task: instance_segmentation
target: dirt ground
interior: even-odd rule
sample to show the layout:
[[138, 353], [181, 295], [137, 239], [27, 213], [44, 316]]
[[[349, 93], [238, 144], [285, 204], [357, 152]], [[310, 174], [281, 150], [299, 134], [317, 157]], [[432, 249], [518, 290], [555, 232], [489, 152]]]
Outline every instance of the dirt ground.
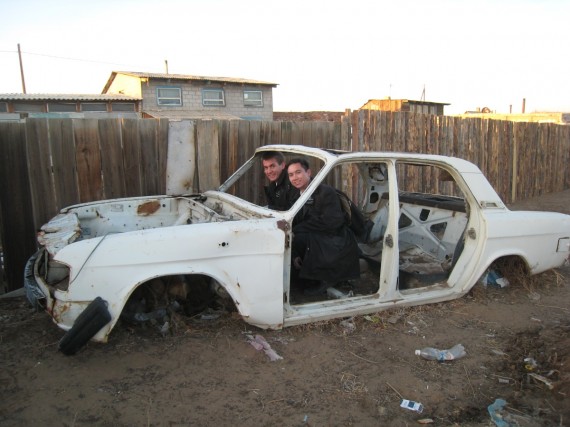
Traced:
[[[45, 313], [34, 313], [23, 298], [0, 300], [0, 425], [7, 426], [52, 425], [73, 426], [377, 426], [407, 426], [428, 423], [439, 426], [495, 426], [487, 407], [502, 398], [507, 405], [494, 415], [504, 417], [509, 426], [570, 426], [570, 267], [522, 280], [512, 281], [507, 288], [476, 286], [468, 296], [451, 302], [388, 311], [375, 315], [289, 328], [279, 331], [264, 331], [251, 327], [232, 314], [179, 319], [172, 331], [164, 336], [155, 327], [135, 328], [120, 324], [112, 333], [108, 344], [90, 343], [74, 356], [65, 356], [56, 349], [62, 334]], [[570, 213], [570, 190], [516, 203], [512, 209], [550, 210]], [[468, 356], [441, 364], [416, 357], [413, 350], [428, 346], [448, 348], [458, 343], [464, 344]], [[248, 341], [248, 335], [262, 335], [282, 359], [272, 362], [264, 351], [257, 351]], [[402, 398], [422, 403], [422, 414], [399, 407]]]

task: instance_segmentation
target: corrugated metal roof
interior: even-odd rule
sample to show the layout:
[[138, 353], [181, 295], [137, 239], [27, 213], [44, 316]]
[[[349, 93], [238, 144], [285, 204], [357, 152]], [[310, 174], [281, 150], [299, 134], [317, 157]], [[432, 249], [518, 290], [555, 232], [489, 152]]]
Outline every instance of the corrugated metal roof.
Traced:
[[139, 101], [143, 99], [141, 98], [117, 94], [19, 94], [13, 93], [15, 94], [0, 94], [0, 101]]
[[113, 71], [113, 75], [111, 78], [116, 74], [122, 74], [142, 78], [171, 79], [185, 80], [202, 81], [223, 82], [228, 83], [249, 84], [277, 86], [277, 83], [262, 81], [241, 78], [227, 77], [198, 76], [194, 75], [157, 73], [137, 72], [125, 71]]

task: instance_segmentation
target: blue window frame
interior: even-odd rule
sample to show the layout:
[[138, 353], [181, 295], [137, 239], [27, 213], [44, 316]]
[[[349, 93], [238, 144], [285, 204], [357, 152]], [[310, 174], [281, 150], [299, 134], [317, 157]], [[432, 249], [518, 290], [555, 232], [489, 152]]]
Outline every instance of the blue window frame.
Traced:
[[181, 89], [177, 87], [158, 87], [156, 90], [157, 104], [161, 106], [182, 106], [182, 96]]

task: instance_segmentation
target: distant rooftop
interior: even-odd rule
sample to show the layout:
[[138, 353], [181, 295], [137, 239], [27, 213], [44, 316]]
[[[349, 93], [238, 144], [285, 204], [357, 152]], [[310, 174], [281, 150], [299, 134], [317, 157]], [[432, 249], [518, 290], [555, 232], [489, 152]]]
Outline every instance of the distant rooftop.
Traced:
[[257, 85], [266, 85], [276, 87], [277, 83], [262, 81], [241, 78], [227, 77], [198, 76], [194, 75], [161, 73], [135, 72], [131, 71], [113, 71], [103, 91], [104, 92], [107, 90], [117, 74], [127, 75], [140, 78], [157, 79], [185, 80], [188, 81], [216, 82]]
[[118, 94], [27, 94], [13, 93], [11, 94], [0, 94], [0, 101], [75, 101], [134, 101], [141, 100], [141, 98]]

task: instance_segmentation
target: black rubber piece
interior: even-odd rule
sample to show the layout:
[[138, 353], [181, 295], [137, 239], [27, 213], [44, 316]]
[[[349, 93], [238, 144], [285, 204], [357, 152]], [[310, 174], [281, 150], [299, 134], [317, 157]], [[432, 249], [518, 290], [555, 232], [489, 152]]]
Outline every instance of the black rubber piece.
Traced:
[[106, 301], [97, 296], [77, 318], [72, 327], [63, 337], [59, 343], [59, 350], [66, 355], [73, 355], [80, 349], [103, 327], [111, 321], [111, 316], [108, 310]]

